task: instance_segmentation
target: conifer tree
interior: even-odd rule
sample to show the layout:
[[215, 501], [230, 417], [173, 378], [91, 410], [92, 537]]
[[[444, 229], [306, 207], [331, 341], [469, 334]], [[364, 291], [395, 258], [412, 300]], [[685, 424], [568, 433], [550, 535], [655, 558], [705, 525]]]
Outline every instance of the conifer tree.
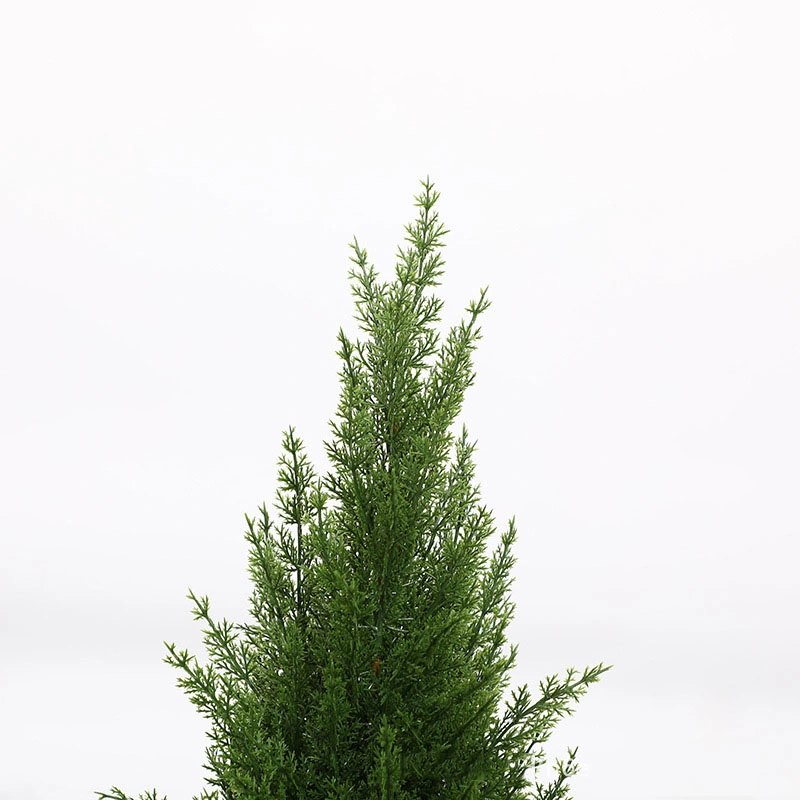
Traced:
[[[577, 772], [576, 748], [556, 763], [553, 781], [540, 782], [544, 743], [558, 720], [610, 666], [568, 671], [565, 681], [552, 676], [539, 684], [541, 696], [534, 700], [526, 684], [513, 692], [502, 713], [498, 710], [518, 648], [505, 652], [505, 629], [515, 609], [509, 598], [516, 527], [512, 517], [489, 561], [486, 542], [496, 530], [492, 514], [481, 502], [466, 428], [456, 438], [451, 430], [473, 378], [471, 354], [480, 335], [478, 319], [489, 306], [485, 289], [441, 345], [435, 328], [443, 303], [429, 292], [442, 274], [443, 230], [434, 207], [439, 195], [427, 179], [416, 199], [417, 220], [406, 227], [408, 248], [399, 250], [395, 281], [383, 284], [355, 239], [350, 274], [358, 324], [366, 339], [352, 341], [339, 329], [341, 395], [331, 441], [325, 444], [332, 470], [318, 478], [293, 427], [283, 435], [274, 518], [263, 505], [257, 518], [247, 517], [252, 621], [237, 625], [211, 618], [208, 598], [189, 593], [195, 619], [203, 622], [207, 664], [168, 643], [165, 661], [180, 670], [179, 684], [210, 723], [206, 765], [209, 787], [193, 800], [507, 800], [534, 797], [540, 800], [565, 800], [570, 776]], [[115, 787], [100, 800], [131, 800]], [[159, 800], [154, 790], [139, 800]]]

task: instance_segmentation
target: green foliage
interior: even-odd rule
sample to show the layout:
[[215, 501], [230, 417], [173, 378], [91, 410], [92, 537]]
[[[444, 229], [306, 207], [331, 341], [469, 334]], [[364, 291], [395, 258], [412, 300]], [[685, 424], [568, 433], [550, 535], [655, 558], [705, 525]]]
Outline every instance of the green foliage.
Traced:
[[[471, 354], [480, 335], [477, 319], [489, 307], [485, 288], [441, 346], [435, 328], [443, 302], [426, 291], [440, 283], [443, 228], [434, 209], [438, 195], [427, 180], [417, 200], [418, 220], [406, 227], [408, 248], [399, 250], [395, 281], [382, 284], [356, 240], [350, 275], [359, 326], [367, 338], [353, 341], [339, 330], [341, 396], [327, 451], [332, 469], [324, 478], [317, 477], [292, 427], [283, 437], [274, 520], [263, 505], [257, 518], [247, 517], [252, 622], [240, 625], [212, 620], [208, 598], [189, 593], [195, 619], [203, 622], [207, 664], [167, 643], [167, 662], [181, 671], [178, 683], [210, 723], [206, 765], [210, 789], [194, 800], [347, 800], [509, 799], [566, 800], [567, 780], [578, 770], [573, 749], [550, 784], [530, 783], [527, 772], [544, 764], [543, 744], [558, 721], [609, 666], [569, 672], [563, 683], [553, 675], [539, 685], [541, 696], [534, 701], [526, 685], [514, 692], [501, 715], [498, 710], [518, 648], [504, 654], [505, 630], [515, 609], [509, 598], [516, 528], [513, 517], [487, 565], [486, 543], [496, 530], [491, 512], [480, 501], [466, 428], [457, 439], [450, 431], [473, 379]], [[116, 787], [104, 800], [131, 800]], [[160, 800], [153, 790], [139, 800]]]

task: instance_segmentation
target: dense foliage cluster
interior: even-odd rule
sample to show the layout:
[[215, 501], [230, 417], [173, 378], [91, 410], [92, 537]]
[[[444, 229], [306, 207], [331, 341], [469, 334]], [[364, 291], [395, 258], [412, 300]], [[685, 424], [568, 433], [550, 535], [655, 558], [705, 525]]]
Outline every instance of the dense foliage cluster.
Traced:
[[[399, 250], [395, 281], [382, 284], [356, 240], [350, 273], [358, 323], [366, 339], [352, 341], [339, 330], [341, 396], [327, 451], [332, 471], [318, 478], [292, 428], [284, 435], [274, 519], [263, 505], [257, 518], [247, 518], [252, 621], [240, 625], [212, 620], [208, 599], [189, 592], [195, 618], [203, 621], [208, 664], [169, 644], [166, 661], [182, 672], [179, 684], [210, 723], [207, 766], [211, 777], [199, 800], [433, 800], [563, 799], [576, 768], [574, 749], [548, 784], [534, 780], [545, 760], [541, 747], [559, 718], [608, 667], [600, 666], [540, 683], [541, 696], [534, 700], [526, 684], [498, 711], [518, 648], [505, 652], [505, 629], [515, 609], [509, 598], [516, 528], [512, 518], [490, 559], [486, 558], [487, 541], [496, 531], [492, 514], [480, 500], [466, 429], [457, 438], [450, 432], [474, 375], [470, 356], [480, 335], [477, 319], [488, 307], [485, 288], [441, 344], [435, 327], [443, 303], [428, 291], [440, 283], [444, 229], [434, 208], [438, 195], [428, 180], [416, 200], [418, 218], [406, 227], [408, 248]], [[131, 800], [115, 787], [105, 800]], [[155, 791], [139, 796], [144, 800], [158, 800]]]

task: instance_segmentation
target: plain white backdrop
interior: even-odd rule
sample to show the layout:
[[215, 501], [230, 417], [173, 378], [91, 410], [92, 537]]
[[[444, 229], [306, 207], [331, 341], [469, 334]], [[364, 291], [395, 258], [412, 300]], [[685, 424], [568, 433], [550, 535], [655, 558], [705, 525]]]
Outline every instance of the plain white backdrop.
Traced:
[[245, 514], [273, 501], [281, 432], [294, 424], [320, 472], [338, 397], [336, 331], [356, 332], [347, 275], [354, 234], [387, 280], [422, 177], [434, 180], [447, 236], [443, 331], [487, 283], [491, 301], [462, 418], [477, 445], [477, 477], [500, 530], [515, 514], [520, 534], [512, 595], [518, 609], [508, 637], [521, 647], [511, 687], [603, 662], [615, 664], [560, 726], [546, 750], [553, 759], [577, 744], [583, 772], [571, 782], [576, 800], [788, 800], [800, 794], [798, 563], [800, 451], [800, 195], [797, 18], [789, 2], [591, 2], [217, 3], [7, 2], [0, 22], [0, 799], [87, 798], [115, 783], [133, 796], [154, 786], [174, 800], [201, 792], [206, 728], [163, 661], [165, 639], [204, 655], [185, 593], [209, 594], [214, 615], [247, 621]]

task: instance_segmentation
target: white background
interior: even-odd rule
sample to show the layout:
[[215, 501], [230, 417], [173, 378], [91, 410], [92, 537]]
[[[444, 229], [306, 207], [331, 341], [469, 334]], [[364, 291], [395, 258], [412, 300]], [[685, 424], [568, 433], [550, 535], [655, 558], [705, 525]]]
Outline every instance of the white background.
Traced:
[[294, 424], [320, 471], [338, 395], [336, 330], [355, 333], [347, 274], [353, 234], [388, 280], [420, 180], [430, 174], [447, 228], [444, 326], [454, 325], [485, 284], [491, 301], [462, 419], [477, 442], [477, 476], [500, 529], [515, 514], [520, 532], [510, 641], [521, 645], [511, 687], [603, 662], [615, 665], [558, 728], [547, 751], [553, 758], [577, 743], [583, 772], [571, 782], [576, 800], [774, 799], [800, 796], [797, 582], [800, 318], [798, 27], [789, 2], [423, 2], [161, 2], [9, 2], [0, 18], [0, 795], [3, 800], [85, 799], [115, 783], [132, 795], [154, 786], [176, 800], [201, 791], [205, 723], [174, 683], [180, 673], [162, 662], [164, 638], [203, 655], [187, 588], [211, 597], [213, 615], [247, 621], [245, 514], [273, 501], [281, 432]]

